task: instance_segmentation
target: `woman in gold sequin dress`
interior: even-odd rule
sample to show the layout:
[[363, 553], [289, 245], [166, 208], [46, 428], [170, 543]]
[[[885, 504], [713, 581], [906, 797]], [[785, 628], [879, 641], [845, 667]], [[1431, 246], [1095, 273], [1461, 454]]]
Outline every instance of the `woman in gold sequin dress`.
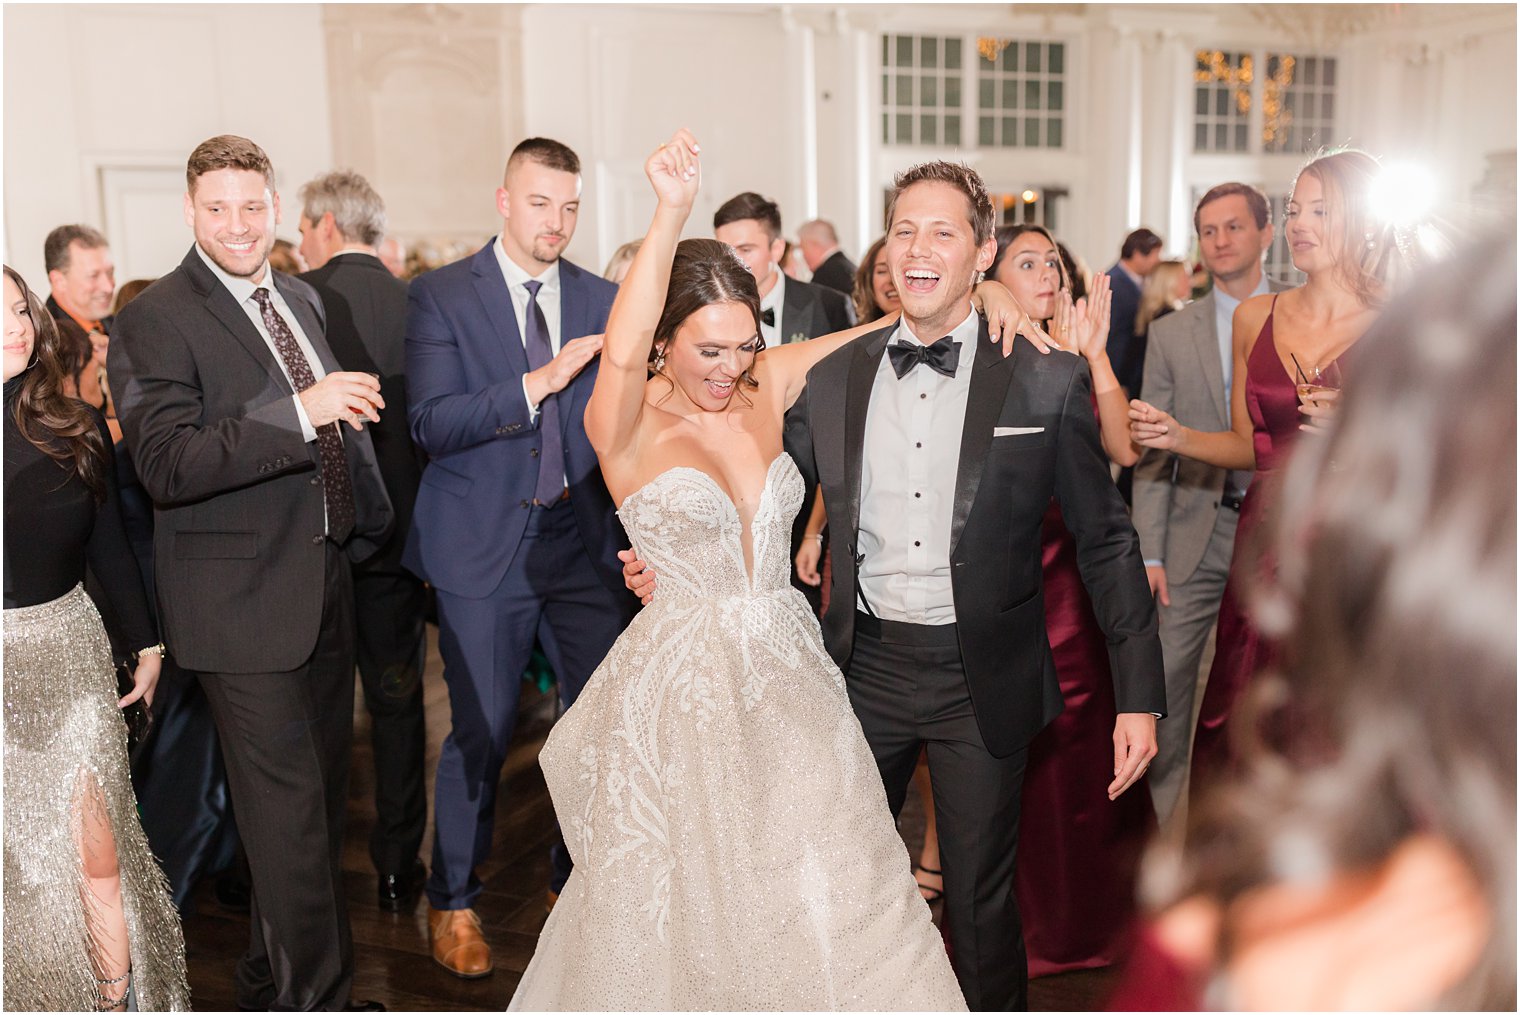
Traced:
[[[151, 699], [162, 655], [119, 513], [109, 432], [99, 412], [62, 394], [63, 370], [59, 334], [48, 314], [17, 273], [7, 266], [5, 273], [4, 386], [4, 999], [7, 1010], [182, 1010], [188, 1007], [183, 940], [166, 885], [139, 823], [128, 771], [127, 732], [119, 708]], [[118, 702], [110, 648], [100, 616], [81, 584], [87, 564], [101, 581], [131, 643], [139, 647], [132, 691]]]

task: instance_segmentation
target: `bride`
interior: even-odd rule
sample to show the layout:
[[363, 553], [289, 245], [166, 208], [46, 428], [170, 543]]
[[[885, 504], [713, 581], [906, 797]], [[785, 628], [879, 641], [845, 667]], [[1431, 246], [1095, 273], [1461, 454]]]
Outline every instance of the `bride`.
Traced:
[[[803, 479], [782, 448], [783, 414], [799, 395], [815, 362], [883, 321], [832, 336], [767, 350], [762, 345], [757, 284], [730, 248], [710, 238], [677, 242], [698, 190], [700, 148], [684, 129], [649, 157], [645, 169], [659, 199], [653, 221], [614, 306], [585, 426], [634, 547], [660, 574], [660, 593], [623, 634], [549, 738], [540, 760], [575, 865], [510, 1006], [514, 1009], [645, 1010], [863, 1009], [966, 1010], [964, 1001], [890, 815], [877, 769], [807, 602], [789, 583], [789, 534], [802, 499]], [[1010, 297], [993, 284], [992, 303], [1011, 312], [992, 321], [1008, 350], [1015, 330]]]

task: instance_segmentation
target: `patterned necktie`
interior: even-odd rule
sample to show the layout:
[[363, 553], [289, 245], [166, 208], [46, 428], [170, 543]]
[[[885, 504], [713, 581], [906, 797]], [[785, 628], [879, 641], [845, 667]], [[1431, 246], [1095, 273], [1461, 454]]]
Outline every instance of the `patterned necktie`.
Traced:
[[[328, 535], [336, 542], [342, 543], [351, 532], [355, 521], [355, 508], [350, 477], [337, 421], [316, 428], [324, 492]], [[274, 342], [297, 394], [316, 384], [310, 364], [298, 345], [290, 328], [273, 306], [269, 291], [261, 286], [254, 291], [253, 297], [259, 305], [265, 327]]]
[[[565, 490], [563, 450], [557, 394], [551, 393], [539, 405], [539, 431], [542, 444], [535, 498], [540, 505], [552, 506], [558, 502]], [[529, 296], [525, 317], [525, 348], [530, 369], [536, 370], [548, 364], [554, 357], [547, 320], [536, 298], [543, 283], [537, 280], [529, 280], [524, 284]]]
[[888, 354], [897, 376], [900, 380], [922, 362], [946, 377], [955, 377], [961, 344], [947, 336], [928, 346], [900, 341], [888, 346]]

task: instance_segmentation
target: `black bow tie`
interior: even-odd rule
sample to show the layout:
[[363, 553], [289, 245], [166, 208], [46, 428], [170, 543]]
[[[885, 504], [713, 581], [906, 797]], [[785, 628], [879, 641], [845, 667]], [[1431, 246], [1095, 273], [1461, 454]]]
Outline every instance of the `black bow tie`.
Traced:
[[766, 308], [761, 311], [761, 320], [767, 326], [774, 327], [776, 322], [774, 308]]
[[892, 365], [899, 380], [905, 376], [921, 363], [925, 364], [935, 371], [947, 377], [955, 377], [961, 345], [947, 336], [928, 346], [900, 341], [888, 346], [888, 352]]

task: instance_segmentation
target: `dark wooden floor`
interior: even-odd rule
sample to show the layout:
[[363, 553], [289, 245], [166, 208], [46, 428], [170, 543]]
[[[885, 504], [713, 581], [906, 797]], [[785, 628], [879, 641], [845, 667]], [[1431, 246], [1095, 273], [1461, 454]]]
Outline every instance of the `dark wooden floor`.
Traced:
[[[544, 919], [552, 809], [536, 756], [553, 722], [553, 699], [525, 687], [519, 728], [504, 769], [492, 858], [479, 873], [486, 889], [476, 906], [497, 963], [493, 976], [464, 982], [433, 963], [428, 947], [425, 898], [403, 914], [382, 913], [375, 905], [375, 878], [366, 843], [373, 823], [372, 793], [373, 775], [367, 715], [356, 695], [355, 751], [344, 859], [345, 884], [353, 931], [355, 960], [354, 999], [382, 1001], [392, 1011], [504, 1010], [532, 954]], [[248, 916], [225, 909], [216, 902], [209, 879], [200, 886], [185, 921], [192, 1000], [197, 1010], [226, 1010], [234, 1008], [233, 968], [248, 939]], [[1032, 981], [1029, 995], [1032, 1010], [1081, 1011], [1099, 1007], [1113, 977], [1108, 970], [1064, 974]], [[430, 648], [425, 680], [428, 736], [427, 785], [430, 798], [439, 749], [449, 727], [449, 704], [436, 649], [436, 629], [429, 628]], [[915, 794], [911, 793], [901, 821], [903, 835], [915, 855], [922, 836], [923, 817]], [[432, 811], [421, 855], [425, 863], [431, 858]]]

